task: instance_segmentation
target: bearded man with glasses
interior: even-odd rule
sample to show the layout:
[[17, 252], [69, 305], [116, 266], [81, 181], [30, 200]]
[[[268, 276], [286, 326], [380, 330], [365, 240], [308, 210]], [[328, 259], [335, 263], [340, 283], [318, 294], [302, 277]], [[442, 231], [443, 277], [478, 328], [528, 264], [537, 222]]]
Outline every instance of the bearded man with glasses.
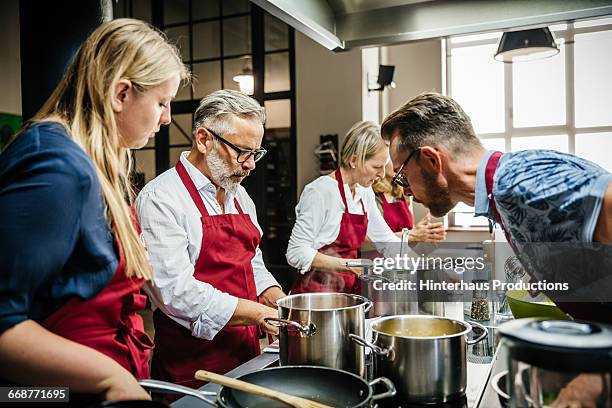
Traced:
[[165, 172], [146, 185], [139, 195], [136, 206], [156, 279], [147, 288], [154, 310], [155, 340], [156, 346], [152, 361], [152, 377], [196, 388], [204, 384], [193, 377], [198, 368], [223, 374], [260, 354], [258, 330], [277, 335], [277, 329], [263, 321], [267, 317], [277, 317], [276, 300], [285, 295], [264, 264], [259, 246], [262, 231], [258, 224], [254, 203], [240, 183], [247, 177], [267, 151], [261, 147], [264, 131], [265, 111], [255, 100], [237, 91], [221, 90], [204, 97], [194, 115], [193, 144], [191, 151], [183, 152], [175, 167]]

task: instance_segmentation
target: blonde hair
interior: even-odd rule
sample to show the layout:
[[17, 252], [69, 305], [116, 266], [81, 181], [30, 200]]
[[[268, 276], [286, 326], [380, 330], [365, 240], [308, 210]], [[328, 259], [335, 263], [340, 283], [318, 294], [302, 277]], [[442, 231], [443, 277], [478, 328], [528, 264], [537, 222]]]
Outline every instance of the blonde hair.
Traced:
[[377, 153], [386, 145], [380, 134], [380, 127], [376, 124], [370, 121], [362, 121], [354, 124], [347, 133], [341, 145], [341, 165], [346, 168], [349, 167], [351, 159], [355, 156], [358, 167], [363, 167], [365, 161], [369, 159]]
[[380, 193], [384, 194], [388, 193], [392, 195], [394, 198], [398, 199], [404, 196], [404, 191], [402, 187], [398, 185], [391, 182], [392, 177], [388, 177], [387, 174], [385, 177], [378, 180], [372, 185], [372, 188], [375, 193]]
[[131, 19], [116, 19], [100, 25], [80, 47], [59, 84], [37, 114], [32, 118], [32, 122], [50, 119], [54, 120], [53, 116], [58, 116], [71, 138], [90, 156], [99, 179], [106, 207], [106, 218], [116, 234], [125, 263], [127, 277], [152, 279], [152, 272], [148, 257], [132, 221], [133, 217], [129, 205], [133, 203], [134, 195], [128, 178], [132, 165], [130, 150], [121, 146], [120, 136], [111, 102], [115, 87], [120, 79], [130, 80], [137, 92], [143, 92], [160, 85], [167, 80], [177, 75], [187, 83], [191, 74], [182, 62], [178, 48], [168, 43], [164, 34], [142, 21]]
[[[373, 191], [377, 194], [385, 194], [390, 193], [396, 200], [404, 196], [404, 188], [397, 184], [392, 183], [393, 175], [385, 171], [385, 177], [380, 179], [375, 182], [372, 186]], [[387, 141], [385, 141], [385, 145], [389, 148], [390, 143]]]

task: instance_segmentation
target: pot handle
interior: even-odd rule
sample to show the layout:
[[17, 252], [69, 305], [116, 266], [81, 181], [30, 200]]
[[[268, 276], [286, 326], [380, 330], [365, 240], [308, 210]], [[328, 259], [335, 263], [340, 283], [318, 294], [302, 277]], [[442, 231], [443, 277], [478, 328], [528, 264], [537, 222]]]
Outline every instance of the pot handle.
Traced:
[[369, 300], [368, 299], [364, 309], [364, 313], [366, 313], [373, 307], [374, 303], [373, 301]]
[[483, 332], [484, 333], [475, 339], [471, 340], [467, 339], [466, 341], [467, 345], [473, 345], [479, 342], [488, 336], [488, 332], [487, 328], [480, 324], [476, 322], [470, 321], [470, 325], [480, 328]]
[[206, 396], [216, 396], [218, 393], [210, 391], [201, 391], [168, 382], [150, 379], [138, 380], [139, 385], [146, 389], [157, 391], [163, 391], [176, 394], [191, 396], [203, 401], [212, 406], [216, 406], [215, 402], [208, 399]]
[[298, 330], [302, 334], [306, 337], [313, 336], [316, 332], [316, 325], [311, 322], [306, 325], [303, 325], [297, 322], [289, 320], [277, 318], [268, 317], [263, 319], [266, 323], [279, 328], [283, 327], [290, 326]]
[[377, 394], [372, 396], [372, 400], [375, 401], [380, 399], [387, 398], [395, 396], [397, 392], [395, 387], [392, 381], [385, 377], [380, 377], [373, 380], [369, 383], [370, 387], [374, 387], [378, 383], [383, 383], [387, 390], [381, 394]]
[[[499, 383], [501, 379], [505, 376], [508, 376], [508, 371], [506, 370], [507, 371], [502, 371], [495, 375], [491, 380], [491, 384], [493, 389], [497, 394], [499, 396], [507, 401], [510, 399], [509, 395], [503, 390], [502, 389]], [[505, 381], [509, 381], [506, 377]]]
[[390, 349], [384, 349], [378, 346], [377, 346], [361, 337], [355, 334], [350, 333], [352, 334], [349, 334], [349, 338], [354, 342], [361, 346], [369, 348], [374, 352], [379, 355], [384, 356], [389, 356], [390, 352]]

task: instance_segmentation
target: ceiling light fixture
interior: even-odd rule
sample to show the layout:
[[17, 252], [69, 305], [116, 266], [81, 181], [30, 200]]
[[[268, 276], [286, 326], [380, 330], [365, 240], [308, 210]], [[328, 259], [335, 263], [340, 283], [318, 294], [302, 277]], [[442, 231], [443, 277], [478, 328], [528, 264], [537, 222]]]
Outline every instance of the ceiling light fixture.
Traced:
[[252, 70], [249, 66], [242, 69], [241, 73], [233, 77], [233, 81], [238, 82], [239, 86], [241, 92], [248, 95], [254, 95], [254, 79]]
[[497, 51], [494, 57], [496, 60], [509, 63], [516, 62], [528, 61], [550, 57], [559, 53], [559, 49], [551, 32], [547, 26], [543, 28], [506, 32], [504, 32], [500, 40]]

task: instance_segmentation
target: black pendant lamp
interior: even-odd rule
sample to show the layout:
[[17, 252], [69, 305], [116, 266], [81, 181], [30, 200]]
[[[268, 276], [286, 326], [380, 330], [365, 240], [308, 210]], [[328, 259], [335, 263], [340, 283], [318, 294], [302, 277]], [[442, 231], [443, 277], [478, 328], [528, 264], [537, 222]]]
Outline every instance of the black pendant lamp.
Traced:
[[528, 61], [550, 57], [559, 53], [559, 49], [552, 34], [548, 27], [542, 28], [507, 32], [503, 33], [494, 58], [496, 60], [510, 63], [515, 62]]

